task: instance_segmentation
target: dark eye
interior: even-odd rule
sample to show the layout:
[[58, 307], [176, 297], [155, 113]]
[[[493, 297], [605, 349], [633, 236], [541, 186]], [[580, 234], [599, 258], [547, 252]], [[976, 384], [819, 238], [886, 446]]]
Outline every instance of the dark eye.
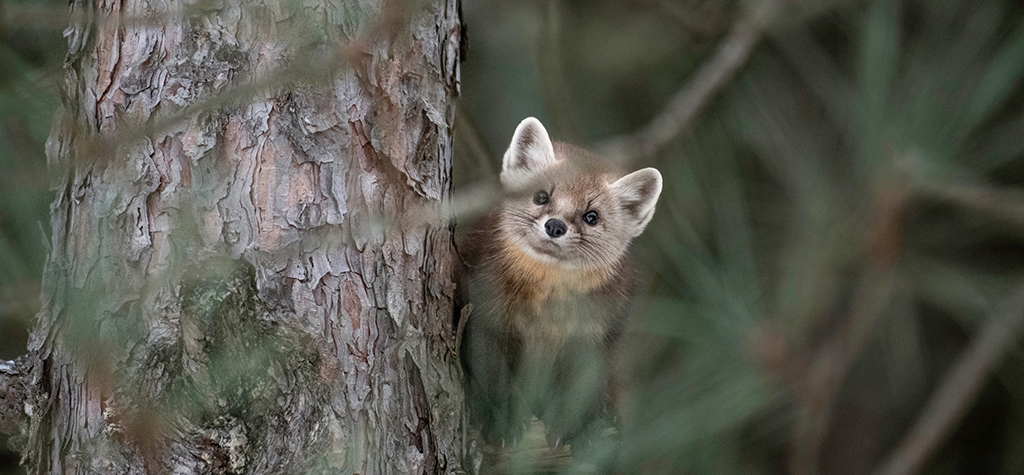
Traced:
[[549, 203], [549, 196], [547, 192], [543, 191], [539, 191], [534, 195], [533, 202], [537, 205], [543, 205]]
[[598, 212], [592, 210], [585, 213], [582, 218], [585, 223], [590, 226], [594, 226], [598, 223], [599, 217]]

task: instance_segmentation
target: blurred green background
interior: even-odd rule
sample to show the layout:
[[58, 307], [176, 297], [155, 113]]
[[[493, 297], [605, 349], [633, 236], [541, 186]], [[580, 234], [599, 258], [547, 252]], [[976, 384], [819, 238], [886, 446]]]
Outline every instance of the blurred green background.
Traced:
[[[25, 353], [29, 329], [39, 305], [40, 281], [49, 239], [49, 207], [54, 195], [48, 188], [44, 147], [53, 115], [59, 103], [58, 82], [63, 78], [61, 65], [67, 48], [60, 31], [67, 25], [67, 3], [57, 1], [15, 1], [1, 0], [0, 5], [0, 359], [12, 359]], [[19, 455], [10, 451], [5, 436], [0, 439], [0, 473], [25, 473], [18, 465]]]
[[[967, 350], [988, 350], [963, 371], [986, 375], [977, 394], [970, 393], [937, 411], [956, 416], [926, 448], [921, 474], [1024, 474], [1024, 353], [1016, 324], [1023, 309], [1007, 298], [1021, 287], [1024, 261], [1024, 113], [1024, 2], [1004, 0], [801, 1], [653, 0], [465, 0], [463, 7], [469, 40], [456, 128], [456, 193], [494, 179], [514, 127], [523, 117], [538, 116], [555, 139], [592, 147], [645, 126], [715, 53], [732, 28], [768, 5], [775, 14], [756, 18], [761, 34], [749, 58], [676, 138], [651, 156], [634, 157], [628, 168], [658, 166], [667, 181], [653, 222], [633, 246], [644, 275], [630, 355], [634, 413], [623, 425], [618, 460], [603, 462], [626, 473], [864, 474], [880, 468], [918, 421], [943, 419], [923, 413]], [[36, 311], [50, 225], [44, 145], [59, 100], [67, 6], [64, 2], [2, 0], [0, 12], [0, 359], [23, 354], [29, 326]], [[1002, 343], [981, 339], [985, 327], [1006, 337]], [[17, 457], [9, 452], [0, 459], [12, 471]]]
[[[948, 422], [930, 433], [920, 474], [1024, 474], [1024, 355], [1016, 328], [1024, 309], [1005, 299], [1021, 286], [1024, 267], [1024, 122], [1021, 81], [1024, 67], [1024, 1], [864, 1], [590, 0], [468, 1], [464, 4], [470, 47], [463, 68], [455, 176], [459, 187], [494, 178], [515, 126], [523, 117], [538, 116], [555, 139], [598, 148], [608, 139], [642, 128], [710, 60], [732, 27], [771, 6], [776, 14], [760, 18], [764, 33], [742, 67], [684, 130], [654, 156], [634, 157], [628, 168], [658, 166], [667, 181], [653, 222], [633, 245], [647, 283], [638, 309], [636, 345], [630, 349], [635, 387], [632, 418], [625, 424], [617, 468], [627, 473], [876, 474], [918, 420]], [[985, 375], [979, 389], [927, 416], [921, 415], [957, 362], [971, 345], [980, 357], [961, 374]], [[1006, 337], [1002, 344], [978, 338], [985, 327]], [[950, 382], [950, 389], [969, 389], [967, 379]]]
[[0, 25], [0, 358], [10, 359], [24, 353], [28, 326], [38, 307], [39, 281], [45, 257], [49, 228], [49, 205], [54, 195], [47, 188], [46, 162], [44, 147], [53, 115], [59, 103], [57, 81], [62, 78], [61, 66], [66, 46], [61, 36], [61, 29], [49, 27], [41, 22], [28, 21], [32, 10], [48, 7], [60, 8], [63, 2], [39, 3], [5, 2], [0, 4], [3, 21]]

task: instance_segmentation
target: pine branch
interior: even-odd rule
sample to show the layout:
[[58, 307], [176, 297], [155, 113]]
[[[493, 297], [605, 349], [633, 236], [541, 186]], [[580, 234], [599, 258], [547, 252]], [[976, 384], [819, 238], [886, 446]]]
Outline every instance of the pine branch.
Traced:
[[920, 417], [897, 448], [874, 474], [876, 475], [908, 475], [917, 472], [928, 457], [963, 417], [980, 391], [992, 368], [1013, 344], [1024, 323], [1024, 285], [1000, 304], [993, 315], [989, 317], [977, 337], [948, 372], [940, 387], [925, 408]]
[[715, 96], [718, 91], [728, 82], [746, 61], [774, 16], [777, 6], [775, 0], [764, 0], [749, 10], [747, 14], [733, 25], [726, 36], [719, 44], [712, 58], [703, 65], [689, 82], [672, 97], [664, 109], [646, 125], [633, 133], [611, 138], [598, 145], [597, 150], [603, 155], [616, 160], [630, 161], [655, 155], [681, 132]]

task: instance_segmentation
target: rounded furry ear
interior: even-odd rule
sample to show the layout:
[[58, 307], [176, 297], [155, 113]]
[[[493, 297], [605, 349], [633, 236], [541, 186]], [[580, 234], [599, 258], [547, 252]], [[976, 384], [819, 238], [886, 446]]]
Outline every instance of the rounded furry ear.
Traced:
[[612, 192], [618, 196], [620, 206], [626, 216], [626, 231], [631, 233], [635, 237], [641, 233], [653, 216], [657, 200], [662, 190], [662, 177], [659, 171], [654, 168], [645, 168], [629, 174], [619, 179], [611, 185]]
[[502, 184], [507, 188], [514, 188], [530, 180], [537, 172], [557, 163], [550, 138], [545, 128], [536, 118], [528, 117], [522, 121], [517, 127], [510, 145], [504, 155], [502, 169], [500, 177]]

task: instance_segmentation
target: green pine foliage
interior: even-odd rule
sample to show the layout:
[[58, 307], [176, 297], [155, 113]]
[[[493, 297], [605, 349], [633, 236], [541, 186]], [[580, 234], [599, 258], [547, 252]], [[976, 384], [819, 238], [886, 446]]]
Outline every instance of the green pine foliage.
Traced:
[[[624, 422], [614, 469], [626, 473], [874, 473], [896, 451], [962, 355], [988, 325], [998, 325], [1000, 304], [1021, 286], [1024, 267], [1024, 114], [1024, 10], [1015, 1], [787, 2], [776, 10], [748, 61], [675, 140], [653, 157], [635, 157], [628, 167], [657, 166], [667, 180], [654, 221], [633, 246], [646, 271], [630, 353], [634, 383], [630, 419]], [[631, 2], [554, 0], [549, 2], [466, 2], [472, 44], [465, 68], [461, 140], [472, 136], [497, 162], [517, 121], [530, 114], [550, 125], [551, 137], [590, 146], [645, 125], [711, 56], [731, 25], [765, 2], [635, 0]], [[1024, 472], [1024, 382], [1017, 333], [978, 370], [986, 376], [980, 393], [954, 406], [960, 415], [928, 450], [918, 473], [1009, 474]], [[477, 180], [472, 146], [458, 150], [456, 177], [469, 184]], [[549, 66], [554, 56], [561, 62], [557, 72]]]

